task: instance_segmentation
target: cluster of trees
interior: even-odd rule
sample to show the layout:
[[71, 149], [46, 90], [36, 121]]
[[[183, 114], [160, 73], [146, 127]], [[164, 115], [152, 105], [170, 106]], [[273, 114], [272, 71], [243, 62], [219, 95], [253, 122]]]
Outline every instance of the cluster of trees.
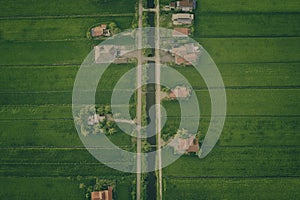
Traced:
[[[97, 105], [96, 110], [94, 106], [87, 106], [81, 109], [75, 118], [75, 122], [76, 126], [80, 129], [82, 135], [87, 136], [91, 133], [94, 134], [113, 134], [117, 132], [117, 127], [116, 123], [112, 120], [112, 114], [111, 107], [108, 105], [100, 105], [102, 106], [98, 106]], [[97, 124], [91, 125], [88, 124], [87, 121], [89, 117], [95, 115], [93, 114], [98, 114], [101, 116], [105, 116], [105, 119]]]
[[[83, 184], [85, 183], [80, 183], [79, 188], [81, 189], [85, 189], [85, 198], [89, 200], [91, 199], [91, 193], [94, 191], [98, 191], [107, 190], [109, 186], [116, 188], [116, 181], [112, 180], [100, 179], [98, 177], [92, 181], [87, 185]], [[78, 178], [77, 179], [78, 181]]]
[[121, 32], [121, 29], [117, 26], [115, 22], [111, 22], [108, 26], [108, 28], [112, 34], [113, 35], [115, 35]]

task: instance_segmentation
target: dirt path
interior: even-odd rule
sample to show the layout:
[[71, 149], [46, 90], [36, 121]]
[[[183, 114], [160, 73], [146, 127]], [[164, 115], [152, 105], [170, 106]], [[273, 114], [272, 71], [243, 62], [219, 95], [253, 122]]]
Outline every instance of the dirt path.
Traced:
[[[141, 140], [140, 136], [141, 132], [140, 132], [142, 113], [142, 89], [140, 86], [137, 90], [137, 105], [136, 118], [136, 122], [138, 127], [137, 134], [137, 167], [137, 171], [136, 192], [136, 199], [139, 200], [141, 199]], [[142, 0], [139, 0], [139, 6], [138, 13], [139, 11], [138, 28], [139, 28], [138, 33], [138, 39], [137, 43], [139, 49], [142, 49], [142, 19], [143, 11]], [[137, 81], [137, 86], [142, 85], [142, 67], [138, 67], [142, 65], [142, 51], [140, 50], [138, 52], [138, 56]]]
[[161, 89], [160, 82], [161, 78], [160, 63], [160, 49], [159, 51], [160, 45], [160, 34], [159, 30], [160, 24], [160, 15], [159, 4], [159, 0], [156, 1], [157, 4], [156, 7], [156, 28], [155, 55], [155, 70], [156, 90], [156, 104], [158, 105], [156, 111], [156, 121], [157, 141], [157, 147], [158, 151], [157, 155], [158, 169], [158, 177], [159, 191], [158, 195], [159, 195], [158, 199], [161, 200], [163, 196], [162, 191], [163, 193], [162, 186], [162, 163], [161, 150], [160, 150], [162, 145], [161, 136], [161, 110], [160, 106], [161, 100]]

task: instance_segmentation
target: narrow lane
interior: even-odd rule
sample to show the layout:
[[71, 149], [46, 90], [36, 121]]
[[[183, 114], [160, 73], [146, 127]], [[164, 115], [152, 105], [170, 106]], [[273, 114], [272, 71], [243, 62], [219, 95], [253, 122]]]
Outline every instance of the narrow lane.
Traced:
[[157, 152], [158, 172], [158, 181], [159, 187], [158, 200], [162, 200], [163, 196], [162, 191], [163, 193], [162, 186], [162, 166], [161, 145], [161, 106], [160, 108], [161, 100], [161, 95], [160, 97], [161, 92], [160, 79], [161, 81], [160, 67], [161, 69], [160, 60], [160, 29], [159, 31], [160, 25], [160, 17], [159, 0], [156, 1], [157, 4], [156, 7], [156, 29], [155, 58], [155, 64], [156, 62], [155, 69], [156, 89], [156, 106], [157, 104], [156, 113], [156, 121], [157, 141]]
[[[137, 135], [137, 166], [137, 170], [136, 191], [136, 199], [139, 200], [141, 199], [141, 137], [140, 139], [141, 134], [140, 130], [142, 123], [141, 125], [142, 117], [142, 88], [138, 87], [137, 92], [137, 103], [136, 118], [137, 128], [138, 126]], [[142, 46], [142, 19], [143, 11], [142, 0], [140, 0], [139, 2], [139, 6], [138, 13], [139, 11], [138, 28], [137, 39], [138, 52], [137, 61], [138, 59], [137, 76], [137, 86], [142, 86], [142, 67], [141, 69], [142, 63], [142, 50], [141, 52]]]

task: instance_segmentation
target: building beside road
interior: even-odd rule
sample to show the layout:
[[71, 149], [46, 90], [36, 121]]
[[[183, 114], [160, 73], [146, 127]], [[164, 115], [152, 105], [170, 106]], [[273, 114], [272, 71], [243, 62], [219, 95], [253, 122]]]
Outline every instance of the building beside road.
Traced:
[[171, 51], [173, 57], [174, 55], [175, 59], [175, 63], [179, 65], [181, 64], [185, 64], [190, 65], [195, 62], [197, 62], [198, 59], [201, 53], [201, 52], [200, 48], [193, 43], [189, 43], [181, 46], [175, 47], [173, 47]]
[[174, 28], [173, 35], [172, 33], [173, 37], [188, 37], [189, 34], [190, 36], [191, 32], [189, 28]]
[[176, 14], [172, 14], [172, 20], [174, 25], [191, 25], [194, 19], [194, 14], [183, 13], [180, 13]]
[[106, 36], [107, 37], [111, 36], [110, 30], [108, 29], [106, 24], [102, 24], [98, 26], [91, 29], [91, 36], [94, 37]]
[[107, 190], [101, 191], [95, 191], [91, 193], [91, 200], [112, 200], [112, 191], [113, 189], [110, 185]]
[[174, 10], [178, 10], [182, 11], [189, 12], [193, 11], [196, 7], [196, 0], [182, 0], [180, 1], [172, 2], [169, 4], [169, 8]]
[[176, 86], [175, 88], [171, 89], [169, 96], [169, 98], [174, 99], [181, 99], [188, 98], [191, 94], [191, 89], [187, 87], [183, 86]]
[[175, 138], [171, 145], [173, 147], [175, 155], [176, 154], [193, 153], [198, 153], [200, 149], [198, 139], [194, 136], [196, 135], [187, 135], [189, 136], [184, 138], [180, 137]]

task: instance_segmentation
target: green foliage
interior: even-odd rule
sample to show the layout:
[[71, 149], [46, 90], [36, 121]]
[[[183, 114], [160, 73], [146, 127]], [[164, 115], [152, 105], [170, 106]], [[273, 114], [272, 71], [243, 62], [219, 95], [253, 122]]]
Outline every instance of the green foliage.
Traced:
[[121, 30], [117, 25], [115, 22], [110, 22], [112, 23], [109, 23], [108, 27], [113, 35], [117, 34], [121, 32]]
[[54, 19], [50, 18], [42, 19], [36, 19], [34, 20], [30, 19], [18, 20], [20, 19], [2, 20], [0, 22], [0, 31], [2, 34], [1, 40], [12, 41], [32, 41], [37, 40], [41, 41], [52, 40], [86, 40], [86, 32], [90, 33], [90, 28], [100, 24], [107, 24], [112, 27], [112, 30], [115, 35], [121, 29], [127, 29], [131, 26], [126, 23], [133, 18], [133, 13], [132, 16], [106, 16], [91, 18], [62, 18]]
[[94, 191], [108, 190], [107, 189], [110, 185], [111, 187], [116, 188], [116, 182], [114, 180], [110, 180], [104, 179], [96, 178], [96, 182], [93, 188]]
[[272, 13], [254, 14], [256, 13], [244, 15], [236, 13], [234, 14], [204, 14], [199, 12], [195, 14], [196, 25], [194, 26], [195, 30], [193, 36], [197, 38], [198, 37], [209, 37], [207, 38], [216, 37], [230, 37], [228, 38], [237, 37], [264, 37], [293, 36], [297, 36], [299, 32], [297, 28], [299, 25], [299, 14], [291, 13], [280, 13], [276, 14]]
[[299, 183], [299, 179], [292, 178], [288, 178], [284, 180], [280, 178], [259, 178], [261, 179], [249, 178], [245, 179], [237, 178], [232, 179], [228, 178], [212, 178], [210, 179], [167, 179], [166, 181], [167, 189], [165, 194], [166, 200], [179, 199], [199, 200], [200, 199], [242, 199], [246, 197], [250, 199], [295, 199], [300, 194], [298, 189], [300, 185]]
[[[0, 185], [2, 189], [0, 193], [0, 199], [7, 199], [8, 197], [12, 199], [19, 199], [21, 195], [23, 199], [38, 199], [40, 196], [44, 199], [66, 199], [66, 192], [68, 193], [67, 197], [76, 200], [80, 200], [84, 199], [84, 191], [78, 188], [79, 182], [76, 180], [70, 180], [65, 177], [2, 177], [1, 175], [0, 181]], [[86, 183], [88, 182], [88, 179], [84, 179], [83, 182]], [[19, 192], [11, 192], [16, 190], [17, 187]]]
[[96, 15], [103, 14], [108, 16], [111, 14], [130, 13], [134, 13], [134, 9], [135, 1], [121, 0], [77, 0], [75, 4], [73, 0], [64, 0], [62, 1], [54, 0], [50, 2], [46, 2], [42, 0], [33, 0], [29, 2], [24, 0], [17, 0], [15, 1], [8, 1], [0, 3], [0, 8], [1, 12], [0, 16], [4, 17], [19, 16], [35, 16], [39, 17], [48, 16], [57, 16], [80, 15]]

